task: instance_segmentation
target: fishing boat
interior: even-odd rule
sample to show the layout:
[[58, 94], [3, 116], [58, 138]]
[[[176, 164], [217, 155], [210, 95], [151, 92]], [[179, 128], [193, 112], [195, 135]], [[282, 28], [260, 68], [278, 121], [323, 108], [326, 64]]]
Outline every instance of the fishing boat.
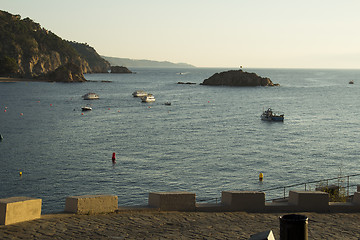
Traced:
[[138, 90], [134, 92], [131, 94], [135, 97], [144, 97], [148, 95], [145, 91], [142, 90]]
[[99, 99], [99, 95], [98, 95], [95, 93], [88, 93], [82, 96], [84, 100], [92, 100]]
[[151, 94], [148, 94], [140, 99], [142, 99], [142, 102], [154, 102], [155, 101], [155, 97]]
[[284, 121], [284, 114], [282, 113], [278, 113], [272, 112], [274, 111], [270, 108], [268, 108], [265, 112], [264, 110], [261, 116], [261, 119], [265, 121]]

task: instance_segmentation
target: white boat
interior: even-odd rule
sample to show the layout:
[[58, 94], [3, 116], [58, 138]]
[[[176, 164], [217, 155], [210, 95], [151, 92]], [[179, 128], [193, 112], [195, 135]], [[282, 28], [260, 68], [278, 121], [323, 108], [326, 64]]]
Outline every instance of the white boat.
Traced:
[[142, 102], [154, 102], [155, 101], [155, 97], [151, 94], [148, 94], [140, 99], [142, 99]]
[[98, 95], [95, 93], [88, 93], [82, 96], [84, 100], [92, 100], [99, 99], [99, 95]]
[[93, 109], [89, 106], [84, 106], [83, 108], [82, 106], [82, 111], [89, 111]]
[[138, 90], [134, 92], [131, 94], [135, 97], [144, 97], [148, 95], [145, 91], [142, 90]]
[[261, 116], [261, 119], [265, 121], [284, 121], [284, 114], [282, 113], [274, 113], [272, 109], [270, 108], [268, 108], [265, 112], [264, 110]]

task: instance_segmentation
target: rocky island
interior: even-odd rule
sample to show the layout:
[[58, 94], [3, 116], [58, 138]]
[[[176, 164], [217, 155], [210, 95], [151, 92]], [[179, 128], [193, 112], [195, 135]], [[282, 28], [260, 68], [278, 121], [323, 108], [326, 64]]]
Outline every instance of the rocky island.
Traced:
[[131, 71], [127, 68], [123, 66], [111, 66], [111, 73], [132, 73], [132, 71]]
[[265, 77], [261, 77], [254, 73], [245, 72], [241, 70], [232, 70], [228, 71], [219, 73], [215, 73], [214, 75], [207, 79], [205, 79], [201, 85], [226, 86], [279, 86], [279, 84], [274, 84], [270, 79]]

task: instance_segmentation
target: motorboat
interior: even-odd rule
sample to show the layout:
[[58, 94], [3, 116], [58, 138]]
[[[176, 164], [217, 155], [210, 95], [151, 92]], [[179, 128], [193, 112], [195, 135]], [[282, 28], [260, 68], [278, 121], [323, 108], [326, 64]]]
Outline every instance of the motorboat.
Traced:
[[278, 113], [272, 112], [274, 111], [270, 108], [268, 108], [265, 112], [264, 110], [261, 116], [261, 119], [265, 121], [284, 121], [284, 114], [282, 113]]
[[142, 102], [154, 102], [155, 101], [155, 97], [151, 94], [148, 94], [140, 99], [142, 99]]
[[348, 84], [354, 84], [354, 81], [352, 80], [348, 82], [350, 83]]
[[82, 106], [82, 111], [90, 111], [93, 109], [89, 106], [84, 106], [83, 108]]
[[82, 96], [84, 100], [92, 100], [99, 99], [99, 95], [98, 95], [95, 93], [88, 93]]
[[138, 90], [134, 92], [131, 94], [135, 97], [144, 97], [148, 95], [145, 91], [142, 90]]
[[171, 102], [165, 102], [164, 105], [170, 106], [171, 104]]

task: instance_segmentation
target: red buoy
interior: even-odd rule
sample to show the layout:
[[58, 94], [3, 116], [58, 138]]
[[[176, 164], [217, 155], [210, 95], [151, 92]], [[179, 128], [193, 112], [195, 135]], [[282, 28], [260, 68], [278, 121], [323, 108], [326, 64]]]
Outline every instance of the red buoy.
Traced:
[[115, 152], [113, 152], [112, 157], [112, 161], [115, 165], [116, 161]]

